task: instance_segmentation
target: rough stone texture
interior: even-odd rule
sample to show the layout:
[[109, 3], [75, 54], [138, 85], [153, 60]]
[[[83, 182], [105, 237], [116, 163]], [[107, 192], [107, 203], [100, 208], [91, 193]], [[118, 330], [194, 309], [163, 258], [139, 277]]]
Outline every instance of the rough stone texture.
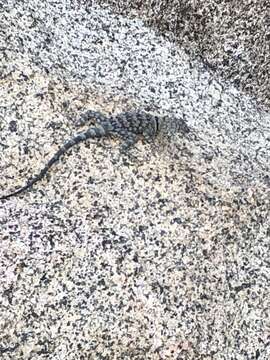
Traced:
[[118, 144], [115, 140], [91, 141], [72, 150], [33, 191], [0, 204], [0, 352], [3, 360], [54, 359], [72, 360], [95, 359], [270, 359], [269, 321], [270, 297], [270, 268], [269, 264], [270, 238], [269, 142], [270, 136], [270, 117], [238, 90], [212, 78], [203, 65], [192, 61], [182, 50], [144, 26], [143, 21], [126, 19], [98, 6], [84, 6], [62, 1], [1, 1], [0, 60], [1, 75], [0, 90], [0, 190], [2, 194], [21, 185], [31, 174], [36, 173], [61, 144], [75, 131], [75, 119], [80, 112], [90, 108], [110, 113], [138, 108], [149, 109], [160, 114], [173, 114], [185, 119], [194, 132], [194, 138], [158, 139], [155, 151], [147, 144], [138, 144], [142, 161], [129, 165], [119, 158]]
[[145, 19], [147, 23], [153, 25], [163, 33], [170, 32], [176, 37], [176, 41], [193, 57], [201, 57], [213, 74], [217, 74], [232, 82], [241, 89], [254, 96], [259, 102], [268, 106], [270, 105], [270, 6], [269, 0], [251, 0], [247, 1], [231, 0], [149, 0], [145, 1], [137, 0], [98, 0], [102, 4], [110, 4], [115, 11]]

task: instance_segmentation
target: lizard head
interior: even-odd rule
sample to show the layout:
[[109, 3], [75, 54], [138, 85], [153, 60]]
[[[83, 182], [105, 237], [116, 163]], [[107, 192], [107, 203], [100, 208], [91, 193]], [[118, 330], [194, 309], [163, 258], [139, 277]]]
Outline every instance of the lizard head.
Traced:
[[184, 135], [190, 132], [190, 129], [187, 124], [183, 119], [169, 116], [164, 116], [166, 117], [161, 118], [159, 122], [159, 130], [163, 133], [170, 136], [180, 133]]

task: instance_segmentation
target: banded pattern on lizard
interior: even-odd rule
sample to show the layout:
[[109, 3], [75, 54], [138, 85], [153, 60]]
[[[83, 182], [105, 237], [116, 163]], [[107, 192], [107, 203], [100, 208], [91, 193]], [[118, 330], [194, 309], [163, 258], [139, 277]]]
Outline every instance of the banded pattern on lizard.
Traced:
[[86, 131], [79, 133], [65, 143], [48, 162], [41, 171], [26, 183], [26, 185], [8, 194], [0, 197], [0, 200], [6, 199], [19, 194], [29, 189], [46, 175], [54, 163], [58, 161], [61, 156], [74, 146], [89, 139], [100, 138], [115, 135], [123, 139], [123, 143], [121, 146], [121, 153], [127, 154], [129, 150], [138, 140], [142, 136], [146, 142], [152, 142], [158, 133], [167, 134], [167, 135], [179, 132], [184, 133], [189, 133], [189, 128], [183, 120], [169, 117], [160, 117], [141, 111], [124, 112], [114, 116], [109, 116], [107, 117], [99, 112], [90, 110], [83, 113], [80, 117], [79, 122], [80, 126], [85, 124], [92, 119], [96, 121], [96, 126], [89, 127]]

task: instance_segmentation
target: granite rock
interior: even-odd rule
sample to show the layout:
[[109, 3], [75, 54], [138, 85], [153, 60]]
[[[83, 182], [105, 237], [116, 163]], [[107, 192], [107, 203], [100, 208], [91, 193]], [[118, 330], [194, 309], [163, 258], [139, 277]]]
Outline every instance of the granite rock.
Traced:
[[177, 136], [167, 139], [157, 139], [155, 148], [148, 144], [138, 144], [141, 160], [127, 165], [120, 157], [117, 140], [91, 141], [74, 148], [52, 170], [49, 176], [24, 195], [0, 203], [0, 359], [66, 359], [268, 359], [270, 355], [269, 336], [270, 280], [269, 257], [270, 244], [269, 163], [270, 116], [249, 97], [234, 87], [212, 77], [203, 64], [192, 60], [182, 49], [147, 27], [138, 18], [130, 19], [115, 14], [111, 9], [88, 3], [84, 5], [74, 2], [29, 0], [25, 1], [1, 1], [0, 62], [0, 192], [5, 193], [24, 183], [28, 177], [37, 172], [62, 143], [78, 130], [75, 121], [79, 113], [90, 108], [108, 113], [140, 108], [164, 115], [173, 115], [185, 120], [192, 130], [193, 138]]
[[134, 17], [138, 16], [167, 36], [174, 40], [187, 51], [190, 56], [200, 58], [207, 65], [213, 76], [217, 75], [232, 83], [240, 89], [256, 98], [261, 104], [270, 105], [270, 80], [269, 76], [270, 70], [270, 25], [269, 21], [270, 9], [270, 4], [268, 0], [254, 0], [250, 1], [226, 0], [149, 0], [145, 1], [137, 0], [98, 0], [102, 5], [109, 4], [116, 12]]

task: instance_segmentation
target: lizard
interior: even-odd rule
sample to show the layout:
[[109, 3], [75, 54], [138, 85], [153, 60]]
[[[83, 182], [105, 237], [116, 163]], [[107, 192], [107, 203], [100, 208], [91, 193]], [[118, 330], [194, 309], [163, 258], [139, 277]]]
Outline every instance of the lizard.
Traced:
[[1, 197], [0, 200], [6, 199], [24, 192], [32, 187], [34, 184], [43, 179], [53, 165], [71, 148], [76, 145], [89, 139], [108, 137], [114, 135], [118, 136], [124, 140], [120, 148], [120, 152], [123, 154], [127, 154], [130, 148], [137, 142], [140, 137], [143, 137], [146, 142], [152, 142], [159, 132], [160, 133], [170, 135], [179, 132], [188, 133], [190, 130], [185, 121], [181, 119], [177, 119], [173, 117], [165, 116], [161, 117], [144, 111], [129, 111], [114, 115], [106, 116], [100, 112], [92, 110], [88, 110], [80, 116], [78, 124], [80, 125], [84, 125], [91, 119], [95, 121], [96, 126], [91, 126], [84, 131], [78, 133], [64, 144], [53, 156], [41, 170], [38, 174], [33, 177], [23, 186], [17, 190]]

